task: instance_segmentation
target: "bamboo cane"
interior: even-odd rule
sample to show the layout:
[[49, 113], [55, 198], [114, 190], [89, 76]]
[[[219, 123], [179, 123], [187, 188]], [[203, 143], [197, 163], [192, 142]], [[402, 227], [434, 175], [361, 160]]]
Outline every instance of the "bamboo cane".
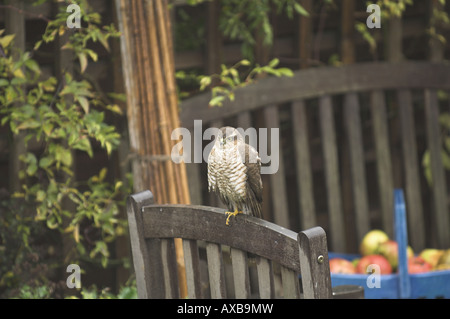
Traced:
[[[175, 86], [173, 50], [171, 42], [171, 34], [167, 3], [165, 0], [155, 0], [151, 1], [141, 0], [130, 1], [116, 0], [118, 11], [120, 29], [123, 34], [121, 47], [126, 88], [128, 103], [127, 112], [130, 134], [130, 147], [137, 157], [133, 166], [133, 175], [135, 183], [141, 188], [134, 191], [139, 191], [145, 188], [151, 189], [155, 194], [155, 202], [160, 203], [177, 203], [190, 204], [190, 199], [186, 173], [184, 164], [175, 165], [172, 161], [168, 160], [175, 142], [171, 140], [171, 133], [173, 129], [179, 126], [178, 105]], [[181, 298], [187, 297], [187, 292], [183, 252], [180, 238], [175, 240]]]

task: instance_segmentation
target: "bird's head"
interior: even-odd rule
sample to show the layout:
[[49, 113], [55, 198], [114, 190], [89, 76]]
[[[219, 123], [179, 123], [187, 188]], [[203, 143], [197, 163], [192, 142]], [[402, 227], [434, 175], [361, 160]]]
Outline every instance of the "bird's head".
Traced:
[[233, 147], [238, 141], [242, 139], [242, 137], [238, 130], [232, 127], [226, 126], [228, 127], [222, 127], [219, 131], [219, 133], [217, 137], [217, 143], [219, 143], [220, 147], [225, 148]]

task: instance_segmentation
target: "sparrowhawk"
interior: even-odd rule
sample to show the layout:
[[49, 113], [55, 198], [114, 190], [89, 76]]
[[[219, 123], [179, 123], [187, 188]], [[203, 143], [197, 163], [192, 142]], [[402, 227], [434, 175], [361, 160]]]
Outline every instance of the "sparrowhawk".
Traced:
[[208, 157], [208, 189], [217, 193], [221, 200], [228, 208], [226, 224], [229, 225], [229, 220], [232, 215], [235, 216], [239, 213], [249, 214], [261, 218], [262, 190], [262, 183], [260, 171], [261, 167], [261, 160], [256, 149], [245, 143], [244, 139], [237, 129], [230, 127], [223, 127], [219, 131], [216, 137], [214, 145]]

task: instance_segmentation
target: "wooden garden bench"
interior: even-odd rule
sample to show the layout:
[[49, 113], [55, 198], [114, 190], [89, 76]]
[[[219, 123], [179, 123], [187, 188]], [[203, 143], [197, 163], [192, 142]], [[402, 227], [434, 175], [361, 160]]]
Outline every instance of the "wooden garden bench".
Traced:
[[[286, 298], [333, 298], [329, 268], [326, 235], [322, 228], [316, 227], [297, 233], [261, 219], [245, 215], [240, 215], [232, 220], [230, 226], [225, 225], [226, 215], [224, 209], [203, 206], [187, 205], [153, 205], [153, 194], [149, 190], [128, 196], [127, 210], [133, 259], [139, 298], [180, 298], [174, 238], [182, 238], [188, 294], [188, 299], [203, 298], [247, 298], [251, 297], [268, 298], [279, 297], [275, 287], [275, 272], [279, 270], [282, 286], [278, 294]], [[357, 287], [342, 288], [335, 291], [335, 296], [346, 297], [362, 297], [363, 291]], [[233, 279], [233, 287], [227, 287], [226, 272], [230, 267]], [[251, 272], [256, 274], [257, 282], [254, 294], [251, 288]], [[225, 251], [229, 252], [230, 261], [224, 259]]]

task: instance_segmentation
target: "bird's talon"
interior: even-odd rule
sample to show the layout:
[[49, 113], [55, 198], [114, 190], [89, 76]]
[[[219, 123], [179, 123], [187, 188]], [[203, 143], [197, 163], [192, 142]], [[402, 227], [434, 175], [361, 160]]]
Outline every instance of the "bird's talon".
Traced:
[[229, 225], [229, 221], [231, 216], [235, 216], [240, 213], [244, 213], [242, 211], [238, 211], [237, 209], [233, 212], [224, 212], [228, 215], [226, 220], [226, 224], [227, 226]]

